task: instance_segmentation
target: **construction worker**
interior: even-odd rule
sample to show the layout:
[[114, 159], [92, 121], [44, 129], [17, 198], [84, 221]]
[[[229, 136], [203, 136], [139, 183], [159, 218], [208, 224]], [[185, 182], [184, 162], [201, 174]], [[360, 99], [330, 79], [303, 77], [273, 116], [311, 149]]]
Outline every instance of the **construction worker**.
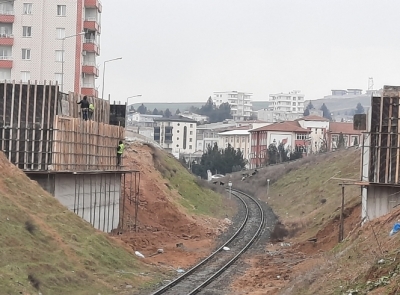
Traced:
[[94, 104], [91, 102], [89, 105], [89, 120], [91, 120], [93, 116], [94, 110]]
[[88, 119], [88, 115], [89, 101], [87, 100], [87, 96], [84, 96], [82, 100], [78, 102], [77, 103], [77, 104], [81, 104], [81, 109], [83, 118], [86, 122]]
[[124, 150], [125, 147], [122, 141], [120, 139], [119, 144], [117, 148], [117, 166], [121, 166], [121, 160]]

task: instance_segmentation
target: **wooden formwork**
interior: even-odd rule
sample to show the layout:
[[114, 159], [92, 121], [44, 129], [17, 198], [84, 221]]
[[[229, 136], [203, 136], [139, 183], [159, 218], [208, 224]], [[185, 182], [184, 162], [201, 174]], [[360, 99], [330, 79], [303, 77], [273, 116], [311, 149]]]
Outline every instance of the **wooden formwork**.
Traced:
[[54, 133], [54, 138], [52, 150], [52, 164], [48, 169], [52, 171], [82, 171], [105, 170], [115, 170], [117, 166], [116, 157], [118, 142], [124, 138], [124, 127], [110, 125], [93, 121], [85, 121], [78, 118], [61, 117], [57, 116], [55, 120]]
[[384, 86], [383, 92], [381, 97], [372, 97], [371, 113], [370, 144], [370, 154], [369, 177], [369, 181], [375, 183], [379, 183], [396, 184], [400, 183], [400, 136], [399, 131], [400, 120], [399, 116], [400, 94], [400, 86]]
[[0, 147], [10, 161], [15, 164], [21, 169], [28, 170], [46, 170], [50, 159], [50, 152], [54, 118], [57, 111], [58, 86], [47, 83], [40, 85], [36, 82], [33, 84], [12, 81], [12, 83], [0, 83]]

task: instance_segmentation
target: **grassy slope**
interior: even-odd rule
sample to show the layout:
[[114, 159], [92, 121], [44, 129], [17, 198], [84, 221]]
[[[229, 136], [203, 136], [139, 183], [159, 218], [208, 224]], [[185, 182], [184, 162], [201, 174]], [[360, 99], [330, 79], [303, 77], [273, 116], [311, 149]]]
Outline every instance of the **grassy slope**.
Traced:
[[[341, 190], [339, 186], [339, 181], [334, 180], [330, 180], [333, 176], [339, 178], [359, 179], [360, 165], [360, 151], [353, 149], [304, 158], [298, 161], [281, 165], [271, 166], [260, 170], [257, 175], [244, 181], [240, 181], [240, 175], [234, 175], [233, 180], [235, 186], [255, 195], [269, 204], [282, 221], [286, 223], [297, 224], [301, 226], [307, 225], [307, 235], [312, 236], [323, 226], [324, 222], [340, 213], [337, 210], [341, 203]], [[352, 206], [361, 202], [360, 193], [360, 188], [357, 186], [346, 186], [345, 191], [346, 206]], [[270, 186], [268, 196], [267, 195], [267, 179], [270, 179]]]
[[223, 196], [221, 194], [223, 191], [216, 192], [206, 187], [206, 182], [201, 181], [193, 175], [189, 173], [185, 167], [171, 155], [153, 148], [153, 158], [156, 163], [156, 166], [163, 176], [164, 178], [168, 180], [171, 186], [171, 189], [176, 189], [181, 197], [178, 202], [191, 213], [213, 216], [214, 217], [224, 217], [232, 214], [231, 207], [224, 206]]
[[[138, 287], [145, 281], [150, 281], [139, 274], [148, 270], [136, 258], [116, 241], [104, 234], [96, 231], [87, 223], [61, 205], [57, 200], [45, 192], [35, 183], [31, 181], [20, 171], [6, 161], [4, 157], [0, 154], [0, 168], [2, 172], [0, 180], [0, 278], [1, 294], [28, 294], [37, 293], [28, 280], [29, 274], [40, 282], [40, 289], [43, 294], [125, 294], [125, 283]], [[25, 221], [31, 221], [37, 228], [31, 233], [25, 229]]]
[[[338, 178], [355, 179], [359, 179], [360, 165], [360, 155], [359, 150], [350, 150], [334, 153], [311, 162], [307, 163], [298, 169], [287, 174], [282, 177], [275, 183], [271, 187], [268, 202], [272, 207], [277, 215], [281, 217], [283, 221], [295, 223], [298, 222], [312, 225], [307, 230], [307, 235], [315, 235], [320, 228], [324, 226], [324, 222], [338, 215], [341, 202], [341, 189], [337, 180], [330, 180], [333, 176]], [[361, 202], [360, 191], [359, 186], [345, 186], [345, 196], [346, 206], [350, 207]]]

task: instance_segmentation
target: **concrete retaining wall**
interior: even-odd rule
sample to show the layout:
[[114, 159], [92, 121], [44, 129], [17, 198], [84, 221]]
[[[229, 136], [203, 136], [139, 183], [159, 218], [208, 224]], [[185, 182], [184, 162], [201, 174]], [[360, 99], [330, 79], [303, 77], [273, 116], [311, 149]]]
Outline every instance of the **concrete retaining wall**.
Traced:
[[78, 175], [69, 175], [59, 174], [55, 176], [55, 190], [54, 195], [62, 204], [82, 218], [91, 223], [95, 228], [105, 232], [110, 232], [118, 227], [119, 220], [121, 187], [121, 176], [117, 174]]

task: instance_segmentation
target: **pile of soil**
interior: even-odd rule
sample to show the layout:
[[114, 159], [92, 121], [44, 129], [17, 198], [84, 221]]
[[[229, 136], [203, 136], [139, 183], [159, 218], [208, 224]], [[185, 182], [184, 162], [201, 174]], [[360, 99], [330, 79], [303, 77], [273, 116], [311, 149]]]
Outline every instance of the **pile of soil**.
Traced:
[[[144, 255], [146, 262], [172, 269], [187, 268], [213, 251], [216, 237], [227, 229], [229, 225], [229, 220], [221, 220], [209, 217], [201, 217], [187, 214], [177, 203], [179, 196], [176, 191], [169, 189], [168, 183], [154, 166], [151, 147], [138, 143], [127, 146], [123, 165], [125, 169], [140, 170], [140, 178], [139, 203], [137, 232], [132, 225], [131, 230], [125, 230], [118, 238], [127, 243], [134, 251], [138, 251]], [[127, 199], [125, 203], [125, 228], [134, 222], [135, 211], [134, 204]], [[127, 187], [130, 187], [130, 177], [126, 177]], [[157, 253], [159, 249], [163, 250], [161, 254]]]

